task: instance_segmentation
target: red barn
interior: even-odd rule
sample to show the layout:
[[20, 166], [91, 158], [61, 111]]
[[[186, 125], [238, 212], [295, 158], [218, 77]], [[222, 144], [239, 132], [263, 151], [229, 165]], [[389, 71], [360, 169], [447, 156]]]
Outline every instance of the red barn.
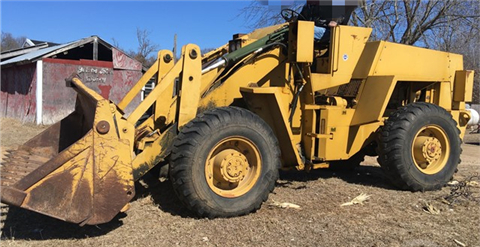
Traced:
[[[142, 75], [142, 64], [128, 56], [97, 36], [92, 36], [80, 40], [61, 45], [50, 43], [27, 40], [23, 48], [2, 52], [0, 65], [1, 71], [0, 116], [19, 119], [25, 122], [35, 122], [39, 124], [51, 124], [60, 120], [73, 111], [76, 97], [76, 93], [73, 89], [66, 87], [65, 79], [76, 72], [86, 85], [117, 104]], [[140, 94], [126, 111], [130, 112], [141, 100]]]

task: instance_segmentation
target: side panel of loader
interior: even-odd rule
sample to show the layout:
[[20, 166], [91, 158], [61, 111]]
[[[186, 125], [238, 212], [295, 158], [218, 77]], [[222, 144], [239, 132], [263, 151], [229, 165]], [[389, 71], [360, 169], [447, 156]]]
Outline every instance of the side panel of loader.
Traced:
[[[393, 98], [400, 103], [407, 104], [415, 101], [415, 94], [425, 90], [429, 92], [428, 102], [436, 104], [451, 112], [457, 122], [462, 138], [465, 127], [464, 122], [469, 118], [466, 113], [461, 99], [465, 99], [465, 92], [470, 92], [466, 77], [467, 72], [463, 70], [463, 61], [461, 55], [382, 41], [376, 42], [366, 42], [370, 30], [364, 28], [341, 26], [336, 28], [332, 34], [332, 43], [328, 60], [324, 57], [318, 58], [317, 62], [328, 63], [330, 69], [311, 74], [312, 92], [331, 96], [338, 92], [338, 86], [352, 84], [353, 93], [346, 97], [355, 97], [348, 106], [339, 112], [353, 112], [353, 117], [349, 119], [342, 119], [349, 114], [340, 115], [337, 122], [334, 117], [337, 110], [335, 106], [317, 107], [315, 112], [318, 117], [307, 117], [308, 120], [316, 121], [316, 130], [306, 134], [313, 138], [304, 136], [304, 145], [307, 158], [323, 160], [333, 160], [349, 158], [362, 148], [362, 144], [372, 141], [371, 135], [381, 126], [388, 115], [396, 109], [389, 106]], [[392, 95], [398, 87], [406, 87], [409, 91], [403, 96], [399, 93]], [[313, 144], [317, 147], [315, 153], [308, 152]], [[306, 110], [303, 115], [313, 112]], [[328, 148], [333, 145], [338, 148]], [[353, 86], [358, 82], [359, 87]], [[345, 129], [345, 122], [349, 128]], [[459, 96], [456, 101], [455, 95]]]
[[388, 102], [390, 98], [395, 87], [397, 81], [395, 76], [373, 76], [367, 78], [360, 89], [357, 98], [358, 103], [355, 109], [355, 113], [351, 122], [352, 126], [364, 124], [381, 121]]
[[[429, 95], [424, 101], [440, 106], [453, 114], [463, 137], [465, 127], [464, 123], [469, 117], [465, 110], [465, 103], [472, 92], [465, 75], [473, 73], [463, 70], [463, 59], [461, 55], [405, 45], [382, 41], [368, 42], [353, 73], [353, 78], [362, 79], [366, 78], [361, 87], [357, 99], [356, 113], [352, 125], [376, 121], [385, 116], [385, 106], [379, 107], [379, 102], [388, 103], [392, 96], [392, 89], [409, 84], [411, 90], [409, 98], [402, 99], [398, 98], [395, 100], [403, 100], [411, 103], [415, 98], [416, 90], [426, 90]], [[395, 76], [395, 81], [381, 80], [372, 81], [372, 78], [379, 78], [384, 77]], [[376, 103], [370, 101], [366, 102], [365, 99], [374, 99]]]
[[291, 126], [288, 120], [288, 106], [292, 99], [292, 95], [282, 92], [282, 88], [250, 88], [242, 87], [240, 90], [249, 108], [253, 112], [258, 115], [267, 122], [275, 133], [280, 143], [281, 143], [280, 148], [282, 153], [283, 167], [290, 167], [299, 166], [298, 169], [303, 169], [303, 162], [298, 154], [299, 147], [295, 139], [291, 138], [293, 135]]

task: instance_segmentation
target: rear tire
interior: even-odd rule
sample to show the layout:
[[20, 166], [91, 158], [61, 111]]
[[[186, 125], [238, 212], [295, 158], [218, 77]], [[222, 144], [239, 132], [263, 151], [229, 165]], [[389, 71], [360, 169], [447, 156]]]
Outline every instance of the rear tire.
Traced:
[[248, 110], [234, 107], [223, 107], [202, 113], [182, 128], [173, 145], [170, 163], [170, 174], [174, 190], [186, 207], [201, 217], [229, 217], [243, 215], [258, 209], [274, 188], [277, 179], [280, 162], [280, 152], [277, 139], [268, 125], [260, 118]]
[[437, 190], [446, 184], [452, 177], [455, 172], [460, 161], [461, 147], [460, 131], [458, 130], [457, 125], [450, 114], [444, 109], [436, 105], [421, 102], [408, 105], [394, 112], [385, 123], [380, 136], [379, 154], [378, 161], [393, 184], [402, 189], [417, 191]]

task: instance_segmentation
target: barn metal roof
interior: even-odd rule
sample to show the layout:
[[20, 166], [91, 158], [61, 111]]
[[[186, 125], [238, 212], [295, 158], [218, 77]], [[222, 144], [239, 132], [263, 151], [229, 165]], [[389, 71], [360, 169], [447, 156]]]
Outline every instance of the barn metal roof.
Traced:
[[[50, 46], [46, 43], [42, 43], [44, 44], [39, 44], [31, 46], [25, 46], [20, 48], [8, 50], [9, 51], [2, 51], [0, 55], [0, 61], [2, 60], [4, 61], [11, 58], [15, 57], [38, 50], [48, 47]], [[57, 44], [56, 44], [54, 45], [59, 45]]]
[[38, 58], [48, 57], [48, 53], [49, 54], [57, 50], [68, 46], [72, 44], [73, 43], [66, 43], [68, 44], [59, 45], [51, 47], [46, 47], [48, 48], [38, 50], [25, 54], [9, 59], [0, 63], [0, 66], [4, 66], [4, 65], [17, 63], [24, 62], [32, 62], [38, 60]]
[[53, 46], [38, 50], [27, 53], [13, 58], [0, 62], [0, 66], [3, 66], [12, 64], [16, 64], [31, 63], [43, 58], [50, 57], [55, 55], [83, 45], [92, 42], [96, 40], [101, 44], [109, 48], [113, 47], [112, 46], [97, 36], [92, 36], [80, 40], [64, 44]]

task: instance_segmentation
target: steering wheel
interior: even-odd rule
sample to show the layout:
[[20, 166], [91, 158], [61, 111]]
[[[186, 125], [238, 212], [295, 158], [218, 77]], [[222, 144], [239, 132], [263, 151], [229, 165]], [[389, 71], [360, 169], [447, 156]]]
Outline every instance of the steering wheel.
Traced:
[[304, 19], [303, 15], [300, 14], [296, 11], [292, 9], [286, 8], [281, 10], [281, 15], [284, 20], [288, 22], [298, 19], [299, 15], [300, 16]]

